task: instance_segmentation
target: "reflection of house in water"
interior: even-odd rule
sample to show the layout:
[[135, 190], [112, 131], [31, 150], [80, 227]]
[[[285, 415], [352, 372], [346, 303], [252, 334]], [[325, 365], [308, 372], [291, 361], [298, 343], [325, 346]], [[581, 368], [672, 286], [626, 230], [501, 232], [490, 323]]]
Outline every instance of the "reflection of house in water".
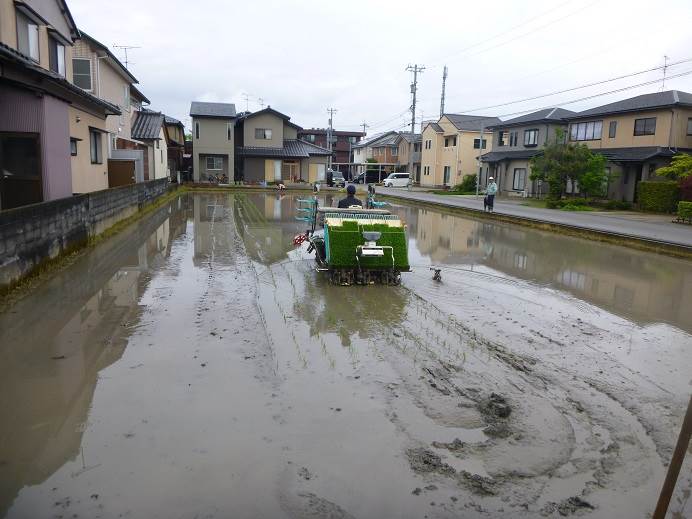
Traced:
[[147, 219], [102, 243], [67, 269], [36, 289], [34, 296], [18, 302], [11, 313], [0, 314], [0, 415], [4, 417], [0, 425], [0, 517], [4, 514], [22, 487], [42, 482], [66, 462], [78, 454], [99, 372], [120, 359], [125, 349], [131, 328], [122, 325], [137, 320], [140, 311], [138, 303], [148, 284], [148, 267], [163, 261], [170, 251], [170, 243], [184, 231], [185, 216], [174, 201], [150, 215]]
[[193, 201], [194, 235], [194, 264], [198, 266], [210, 265], [212, 258], [216, 266], [233, 265], [233, 257], [230, 252], [234, 247], [233, 243], [235, 235], [235, 230], [229, 217], [234, 201], [232, 196], [211, 194], [194, 196]]
[[421, 253], [429, 255], [436, 264], [463, 264], [471, 261], [480, 263], [518, 278], [534, 281], [572, 292], [575, 296], [638, 322], [668, 322], [686, 331], [692, 331], [692, 315], [688, 310], [692, 302], [692, 270], [685, 262], [652, 254], [642, 253], [599, 243], [505, 225], [492, 224], [421, 210], [417, 234], [418, 243]]
[[306, 223], [296, 220], [297, 208], [295, 197], [282, 195], [243, 194], [234, 196], [234, 214], [238, 231], [243, 240], [249, 256], [254, 260], [266, 265], [272, 264], [286, 259], [288, 252], [294, 249], [293, 240], [294, 236], [306, 230]]

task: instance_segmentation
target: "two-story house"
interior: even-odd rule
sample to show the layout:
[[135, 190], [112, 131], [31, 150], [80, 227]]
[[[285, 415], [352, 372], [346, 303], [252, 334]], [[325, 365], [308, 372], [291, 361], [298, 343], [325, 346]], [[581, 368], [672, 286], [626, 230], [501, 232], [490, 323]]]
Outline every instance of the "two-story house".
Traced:
[[425, 125], [422, 132], [422, 144], [420, 186], [442, 186], [451, 187], [461, 182], [465, 175], [476, 175], [478, 171], [478, 157], [484, 151], [490, 151], [492, 147], [488, 140], [493, 136], [489, 128], [501, 122], [497, 117], [478, 116], [461, 114], [445, 114], [436, 122], [430, 122]]
[[415, 183], [420, 183], [421, 150], [422, 138], [421, 134], [416, 134], [409, 132], [401, 132], [398, 136], [395, 142], [398, 147], [397, 153], [398, 163], [398, 170], [408, 171], [410, 160], [412, 167], [412, 176]]
[[206, 181], [209, 176], [218, 176], [225, 175], [230, 179], [234, 179], [234, 156], [236, 112], [235, 105], [231, 103], [191, 102], [190, 115], [192, 119], [192, 156], [193, 178], [194, 182]]
[[72, 56], [73, 45], [80, 35], [68, 8], [63, 0], [24, 1], [0, 0], [0, 151], [0, 210], [70, 196], [74, 193], [72, 171], [78, 171], [87, 177], [101, 179], [107, 176], [107, 157], [106, 118], [110, 115], [120, 116], [120, 108], [75, 85]]
[[182, 175], [185, 146], [185, 129], [182, 122], [172, 117], [166, 115], [164, 118], [164, 125], [168, 155], [168, 168], [172, 178], [179, 181], [183, 178], [178, 175]]
[[388, 131], [383, 133], [377, 134], [366, 139], [359, 140], [359, 142], [352, 146], [352, 160], [354, 164], [365, 164], [369, 159], [373, 159], [373, 145], [384, 139], [388, 139], [392, 136], [396, 136], [398, 132], [392, 131]]
[[247, 113], [237, 119], [236, 132], [237, 137], [235, 150], [236, 158], [237, 178], [247, 182], [303, 181], [312, 182], [325, 179], [326, 170], [330, 154], [329, 150], [298, 138], [298, 132], [303, 129], [290, 121], [290, 117], [268, 107], [253, 113]]
[[153, 173], [154, 167], [152, 145], [133, 136], [133, 129], [136, 119], [144, 104], [151, 103], [136, 86], [138, 80], [118, 59], [106, 46], [86, 33], [81, 32], [80, 38], [75, 42], [72, 60], [75, 84], [94, 95], [119, 107], [120, 115], [108, 117], [106, 122], [107, 140], [108, 176], [100, 178], [89, 174], [85, 175], [82, 168], [73, 171], [74, 192], [85, 192], [157, 178]]
[[692, 94], [675, 90], [642, 95], [583, 111], [567, 118], [569, 124], [568, 139], [572, 142], [583, 143], [593, 151], [602, 154], [608, 159], [607, 170], [609, 174], [608, 191], [609, 197], [617, 200], [636, 201], [636, 184], [642, 180], [657, 179], [655, 172], [657, 168], [669, 164], [671, 157], [677, 152], [692, 152]]
[[562, 132], [563, 139], [567, 129], [566, 118], [576, 115], [574, 112], [560, 108], [548, 108], [511, 119], [493, 126], [492, 151], [488, 152], [483, 151], [481, 158], [482, 163], [489, 167], [483, 168], [480, 186], [486, 186], [488, 176], [493, 176], [498, 186], [498, 193], [507, 196], [533, 196], [547, 192], [547, 186], [539, 186], [538, 181], [532, 182], [529, 177], [530, 173], [529, 162], [531, 158], [541, 153], [546, 144], [554, 142]]
[[148, 178], [150, 180], [170, 177], [170, 173], [168, 165], [168, 159], [167, 142], [164, 123], [165, 117], [163, 113], [145, 109], [136, 112], [132, 125], [131, 132], [132, 138], [146, 145], [146, 162], [148, 165]]
[[[331, 145], [333, 169], [337, 169], [345, 173], [348, 171], [348, 165], [351, 161], [353, 147], [364, 137], [364, 133], [356, 131], [346, 131], [332, 130], [331, 135], [332, 147]], [[303, 129], [298, 131], [298, 138], [321, 147], [329, 149], [328, 136], [329, 130], [322, 128], [311, 128], [309, 129]]]

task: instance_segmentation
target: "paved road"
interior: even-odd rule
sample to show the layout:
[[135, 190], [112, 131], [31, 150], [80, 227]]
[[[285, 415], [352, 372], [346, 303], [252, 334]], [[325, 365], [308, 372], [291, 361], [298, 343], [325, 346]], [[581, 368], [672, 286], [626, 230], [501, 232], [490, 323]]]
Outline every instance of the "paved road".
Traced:
[[[576, 228], [611, 233], [626, 237], [630, 237], [692, 248], [692, 227], [687, 225], [673, 224], [671, 216], [649, 215], [633, 212], [571, 212], [522, 206], [519, 202], [499, 200], [495, 201], [495, 213], [538, 221], [570, 226]], [[409, 191], [399, 188], [378, 188], [377, 193], [409, 200], [417, 200], [454, 207], [466, 208], [483, 212], [483, 202], [481, 197], [477, 200], [473, 197], [450, 195], [439, 195], [419, 190]]]

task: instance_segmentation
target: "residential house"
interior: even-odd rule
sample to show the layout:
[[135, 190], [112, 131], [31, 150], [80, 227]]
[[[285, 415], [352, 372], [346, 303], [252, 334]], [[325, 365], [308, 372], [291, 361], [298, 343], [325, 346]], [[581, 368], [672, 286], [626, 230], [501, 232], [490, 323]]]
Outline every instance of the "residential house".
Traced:
[[289, 117], [267, 106], [262, 110], [239, 117], [236, 123], [236, 143], [235, 147], [237, 178], [247, 182], [302, 181], [312, 182], [325, 179], [326, 168], [330, 154], [329, 150], [298, 138], [298, 133], [303, 128], [291, 122]]
[[692, 94], [675, 90], [641, 95], [580, 112], [567, 118], [569, 125], [568, 138], [570, 142], [583, 143], [595, 152], [607, 157], [608, 187], [608, 196], [613, 199], [636, 202], [637, 183], [642, 180], [657, 179], [655, 172], [659, 167], [669, 164], [671, 157], [677, 152], [692, 152]]
[[353, 162], [356, 164], [361, 164], [366, 163], [370, 159], [374, 159], [374, 153], [373, 146], [384, 140], [387, 140], [392, 137], [396, 137], [398, 134], [394, 131], [386, 131], [388, 132], [381, 133], [360, 141], [356, 144], [352, 146], [353, 156]]
[[485, 150], [490, 151], [493, 147], [487, 141], [493, 135], [488, 128], [496, 125], [502, 121], [495, 117], [467, 115], [463, 114], [445, 114], [436, 122], [430, 122], [425, 125], [422, 132], [422, 148], [420, 186], [444, 186], [449, 187], [459, 184], [465, 175], [476, 175], [478, 171], [478, 157]]
[[172, 117], [166, 115], [164, 118], [164, 123], [166, 142], [168, 153], [168, 168], [172, 177], [178, 181], [182, 181], [183, 164], [185, 149], [185, 129], [182, 122]]
[[[331, 135], [332, 147], [331, 145], [333, 169], [337, 169], [345, 173], [348, 171], [348, 163], [352, 162], [352, 156], [353, 146], [359, 143], [365, 134], [357, 131], [346, 131], [332, 130]], [[298, 131], [298, 138], [321, 147], [329, 149], [328, 138], [329, 129], [317, 128], [311, 128]]]
[[72, 172], [77, 171], [86, 178], [101, 180], [106, 174], [107, 139], [102, 138], [106, 131], [106, 118], [110, 115], [118, 116], [121, 112], [118, 107], [80, 88], [73, 83], [72, 45], [79, 37], [79, 32], [64, 0], [22, 1], [0, 0], [0, 210], [70, 196], [74, 192]]
[[107, 137], [108, 176], [99, 178], [92, 175], [86, 175], [79, 169], [73, 171], [74, 192], [85, 192], [147, 180], [155, 178], [150, 172], [155, 167], [149, 160], [153, 155], [147, 144], [133, 137], [132, 130], [137, 114], [149, 101], [136, 86], [139, 82], [107, 47], [94, 38], [83, 32], [75, 43], [72, 60], [75, 84], [94, 95], [119, 107], [120, 113], [117, 117], [109, 116], [106, 123]]
[[168, 166], [168, 157], [166, 132], [164, 123], [165, 117], [163, 113], [145, 109], [136, 112], [132, 125], [131, 132], [132, 138], [146, 144], [146, 162], [148, 165], [148, 176], [150, 180], [170, 177], [170, 172]]
[[538, 181], [531, 181], [529, 162], [531, 158], [541, 153], [546, 144], [555, 142], [561, 132], [564, 138], [567, 129], [566, 117], [577, 115], [574, 112], [560, 108], [548, 108], [510, 119], [493, 127], [492, 150], [481, 155], [481, 162], [488, 167], [484, 168], [480, 182], [481, 186], [486, 186], [488, 176], [493, 176], [498, 186], [498, 194], [508, 196], [533, 196], [547, 192], [547, 185], [539, 185]]
[[409, 167], [409, 161], [411, 158], [412, 172], [412, 177], [416, 183], [420, 182], [421, 150], [422, 138], [421, 134], [416, 134], [409, 132], [401, 132], [395, 141], [398, 147], [397, 155], [398, 161], [398, 170], [408, 171]]
[[192, 148], [193, 182], [206, 181], [209, 176], [226, 175], [229, 179], [234, 177], [234, 140], [236, 116], [235, 104], [229, 103], [192, 102], [190, 112], [193, 133]]

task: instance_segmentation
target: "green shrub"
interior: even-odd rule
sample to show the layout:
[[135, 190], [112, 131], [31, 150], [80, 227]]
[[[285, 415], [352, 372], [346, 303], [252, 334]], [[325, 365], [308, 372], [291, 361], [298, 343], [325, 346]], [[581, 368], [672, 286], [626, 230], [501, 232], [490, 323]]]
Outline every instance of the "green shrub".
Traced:
[[561, 207], [561, 210], [566, 211], [590, 211], [594, 210], [593, 208], [587, 205], [583, 204], [566, 204]]
[[671, 213], [675, 211], [680, 197], [680, 189], [677, 182], [669, 181], [640, 181], [638, 184], [638, 198], [640, 209], [644, 211], [661, 212]]
[[692, 202], [684, 201], [680, 201], [678, 204], [678, 208], [677, 213], [680, 218], [688, 219], [692, 219]]
[[461, 183], [454, 186], [454, 191], [465, 193], [475, 193], [476, 189], [476, 175], [465, 175]]

